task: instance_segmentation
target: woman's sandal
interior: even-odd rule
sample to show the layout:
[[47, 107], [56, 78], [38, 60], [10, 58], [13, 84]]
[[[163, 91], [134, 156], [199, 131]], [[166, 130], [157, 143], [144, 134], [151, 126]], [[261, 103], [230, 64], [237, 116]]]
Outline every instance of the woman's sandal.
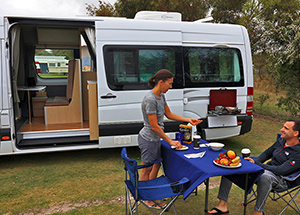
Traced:
[[[163, 203], [159, 202], [157, 202], [157, 203], [153, 201], [153, 205], [149, 206], [150, 207], [156, 209], [164, 209], [167, 205]], [[164, 205], [161, 205], [162, 204]]]
[[217, 213], [207, 213], [210, 215], [222, 215], [229, 214], [229, 213], [228, 209], [226, 212], [224, 212], [219, 209], [214, 207], [215, 208], [210, 209], [213, 210], [217, 211], [215, 212]]

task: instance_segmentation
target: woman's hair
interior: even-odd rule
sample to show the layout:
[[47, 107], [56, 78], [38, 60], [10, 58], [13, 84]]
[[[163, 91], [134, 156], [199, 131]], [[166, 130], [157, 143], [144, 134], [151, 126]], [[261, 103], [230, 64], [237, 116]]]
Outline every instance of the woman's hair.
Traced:
[[162, 69], [158, 71], [155, 75], [150, 77], [148, 83], [149, 86], [151, 87], [155, 87], [160, 80], [163, 80], [165, 82], [166, 80], [174, 77], [172, 73], [168, 70], [166, 69]]

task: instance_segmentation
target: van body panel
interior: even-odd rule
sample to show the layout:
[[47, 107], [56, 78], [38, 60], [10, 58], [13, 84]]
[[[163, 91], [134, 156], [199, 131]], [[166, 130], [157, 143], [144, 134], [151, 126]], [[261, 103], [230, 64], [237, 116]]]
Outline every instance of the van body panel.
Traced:
[[219, 24], [203, 23], [187, 23], [185, 22], [181, 24], [182, 28], [183, 35], [182, 36], [182, 42], [185, 43], [190, 43], [199, 44], [199, 43], [206, 44], [225, 45], [229, 44], [231, 45], [238, 44], [243, 45], [245, 41], [244, 40], [241, 36], [242, 32], [241, 27], [237, 25], [229, 25], [225, 24], [221, 26]]
[[237, 126], [235, 127], [230, 127], [218, 128], [204, 129], [204, 131], [207, 137], [206, 136], [206, 140], [215, 140], [227, 138], [239, 135], [241, 130], [241, 126]]
[[112, 19], [108, 19], [101, 22], [96, 22], [96, 41], [104, 41], [105, 43], [118, 42], [123, 44], [129, 42], [136, 44], [160, 44], [181, 45], [182, 41], [181, 29], [176, 22], [159, 22], [159, 24], [154, 21], [134, 20], [124, 19], [118, 20]]

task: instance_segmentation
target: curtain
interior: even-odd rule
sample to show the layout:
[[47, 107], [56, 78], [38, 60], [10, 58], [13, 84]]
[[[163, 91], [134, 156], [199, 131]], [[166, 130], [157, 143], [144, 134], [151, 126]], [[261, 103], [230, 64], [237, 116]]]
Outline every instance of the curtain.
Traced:
[[15, 118], [18, 119], [21, 115], [20, 109], [19, 106], [20, 100], [17, 89], [18, 81], [18, 76], [20, 61], [20, 27], [18, 26], [14, 26], [11, 31], [11, 37], [12, 47], [11, 51], [12, 61], [12, 73], [13, 89], [14, 107]]
[[92, 61], [92, 65], [91, 71], [95, 71], [96, 65], [96, 45], [95, 30], [94, 28], [86, 27], [85, 29], [84, 27], [84, 32], [82, 32], [82, 35], [87, 45], [87, 47], [91, 56]]

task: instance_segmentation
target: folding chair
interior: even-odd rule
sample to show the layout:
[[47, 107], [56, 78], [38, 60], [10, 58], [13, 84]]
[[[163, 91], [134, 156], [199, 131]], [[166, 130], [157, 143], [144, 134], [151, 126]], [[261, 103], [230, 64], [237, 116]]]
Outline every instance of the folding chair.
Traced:
[[[284, 179], [288, 181], [288, 189], [282, 189], [280, 190], [272, 189], [269, 195], [269, 198], [273, 201], [277, 201], [278, 199], [282, 199], [286, 204], [286, 205], [283, 209], [279, 214], [279, 215], [283, 214], [283, 213], [289, 206], [294, 209], [297, 214], [300, 214], [300, 210], [299, 206], [295, 200], [298, 195], [300, 192], [300, 171], [291, 175], [283, 177]], [[255, 200], [257, 195], [256, 190], [252, 189], [252, 192], [250, 196], [247, 201], [247, 205]]]
[[[269, 195], [269, 198], [274, 201], [278, 201], [276, 200], [281, 199], [287, 204], [279, 214], [280, 215], [290, 206], [292, 208], [299, 214], [300, 214], [300, 209], [295, 199], [298, 195], [300, 192], [300, 169], [299, 171], [287, 176], [282, 177], [287, 181], [288, 185], [288, 189], [280, 189], [282, 190], [276, 189], [272, 189]], [[246, 205], [247, 205], [255, 200], [256, 200], [257, 194], [256, 190], [252, 189], [250, 196], [247, 201]], [[277, 133], [277, 139], [281, 136], [280, 132], [278, 135]], [[255, 159], [255, 156], [251, 158]], [[288, 197], [289, 199], [285, 198]]]
[[[166, 210], [167, 212], [172, 205], [174, 209], [176, 215], [177, 214], [176, 209], [174, 204], [178, 197], [184, 192], [185, 188], [185, 184], [190, 181], [186, 178], [183, 178], [179, 181], [175, 182], [171, 181], [167, 176], [161, 176], [155, 179], [147, 181], [139, 181], [139, 177], [138, 170], [147, 167], [151, 166], [155, 163], [159, 163], [163, 159], [159, 159], [149, 164], [143, 165], [137, 165], [136, 160], [128, 158], [126, 148], [123, 148], [121, 154], [122, 159], [125, 161], [125, 181], [126, 188], [125, 205], [126, 215], [127, 213], [127, 203], [130, 210], [130, 214], [132, 215], [135, 211], [138, 215], [138, 207], [141, 203], [156, 214], [163, 214]], [[171, 198], [171, 201], [162, 209], [161, 213], [156, 212], [153, 208], [145, 204], [145, 200], [152, 201], [166, 198]], [[132, 205], [130, 198], [130, 192], [135, 202]], [[127, 178], [129, 174], [129, 179]]]

